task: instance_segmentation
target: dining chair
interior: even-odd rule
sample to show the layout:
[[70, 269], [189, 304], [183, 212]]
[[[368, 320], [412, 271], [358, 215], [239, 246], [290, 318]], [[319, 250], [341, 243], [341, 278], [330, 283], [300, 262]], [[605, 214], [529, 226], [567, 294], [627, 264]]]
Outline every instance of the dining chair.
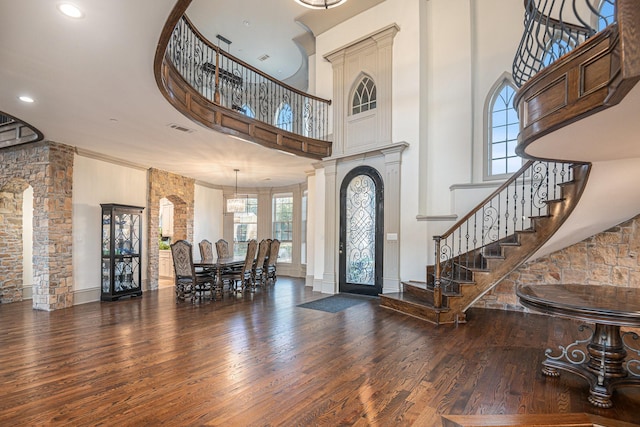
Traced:
[[190, 296], [192, 301], [197, 297], [203, 297], [208, 291], [213, 299], [214, 297], [215, 276], [205, 271], [196, 272], [194, 265], [193, 258], [192, 246], [187, 240], [179, 240], [170, 245], [174, 265], [176, 294], [178, 299], [183, 300]]
[[207, 260], [214, 260], [213, 247], [212, 243], [206, 239], [203, 239], [199, 244], [199, 248], [202, 262], [203, 261]]
[[227, 241], [223, 239], [219, 239], [215, 244], [218, 258], [226, 258], [230, 257], [229, 246]]
[[253, 265], [253, 281], [255, 286], [262, 286], [266, 284], [266, 280], [267, 276], [266, 274], [267, 270], [265, 267], [265, 263], [267, 259], [267, 256], [270, 245], [270, 240], [264, 239], [259, 242], [256, 259]]
[[255, 239], [251, 239], [247, 245], [247, 250], [244, 263], [242, 267], [239, 271], [228, 273], [228, 277], [232, 277], [234, 282], [234, 288], [236, 292], [243, 292], [248, 287], [251, 291], [254, 287], [253, 278], [253, 267], [257, 249], [257, 242]]
[[267, 281], [272, 283], [270, 284], [275, 284], [277, 277], [276, 271], [277, 267], [277, 260], [279, 253], [280, 241], [277, 239], [273, 239], [270, 245], [269, 256], [267, 262]]

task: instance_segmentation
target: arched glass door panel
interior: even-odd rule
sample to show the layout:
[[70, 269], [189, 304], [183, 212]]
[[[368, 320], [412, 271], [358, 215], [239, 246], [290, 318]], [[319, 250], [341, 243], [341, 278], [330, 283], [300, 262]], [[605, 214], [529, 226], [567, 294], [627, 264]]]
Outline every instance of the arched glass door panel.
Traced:
[[379, 175], [375, 169], [368, 167], [361, 167], [355, 169], [346, 176], [341, 188], [341, 214], [340, 243], [340, 292], [344, 292], [377, 295], [382, 292], [382, 235], [383, 231], [382, 210], [382, 182]]
[[375, 279], [375, 226], [376, 222], [375, 199], [375, 183], [368, 175], [359, 175], [352, 179], [347, 188], [346, 201], [346, 239], [345, 243], [346, 259], [346, 278], [348, 282], [365, 285], [374, 285]]

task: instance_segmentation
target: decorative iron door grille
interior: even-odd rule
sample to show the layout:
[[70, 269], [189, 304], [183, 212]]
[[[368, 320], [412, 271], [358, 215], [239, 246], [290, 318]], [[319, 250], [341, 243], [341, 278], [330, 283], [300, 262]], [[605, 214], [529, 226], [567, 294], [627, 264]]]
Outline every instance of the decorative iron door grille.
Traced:
[[361, 166], [348, 173], [342, 184], [340, 194], [340, 232], [339, 255], [340, 273], [339, 284], [340, 292], [376, 295], [382, 292], [382, 253], [383, 217], [383, 186], [381, 177], [375, 169], [367, 166]]

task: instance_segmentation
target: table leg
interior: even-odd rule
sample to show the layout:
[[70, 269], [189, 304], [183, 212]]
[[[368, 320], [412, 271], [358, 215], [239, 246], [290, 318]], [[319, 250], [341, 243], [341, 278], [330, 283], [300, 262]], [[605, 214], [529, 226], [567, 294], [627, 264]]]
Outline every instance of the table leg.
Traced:
[[[560, 355], [554, 357], [552, 349], [546, 349], [546, 359], [543, 363], [542, 374], [554, 377], [560, 376], [558, 370], [564, 370], [578, 375], [589, 381], [590, 389], [589, 401], [592, 405], [602, 408], [609, 408], [613, 406], [611, 398], [614, 389], [620, 385], [640, 384], [640, 376], [629, 369], [629, 364], [625, 362], [629, 346], [625, 344], [620, 333], [620, 326], [596, 324], [595, 330], [588, 326], [581, 325], [578, 331], [591, 330], [591, 336], [582, 340], [577, 340], [566, 347], [560, 346]], [[637, 378], [628, 378], [630, 375]], [[583, 344], [587, 344], [585, 350]], [[632, 360], [637, 364], [638, 360]], [[633, 334], [636, 340], [637, 335]]]

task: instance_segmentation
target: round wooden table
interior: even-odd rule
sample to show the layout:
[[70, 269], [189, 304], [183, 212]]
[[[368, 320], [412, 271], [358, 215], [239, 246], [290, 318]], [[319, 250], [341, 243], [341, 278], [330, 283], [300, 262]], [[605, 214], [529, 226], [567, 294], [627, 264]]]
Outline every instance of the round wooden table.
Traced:
[[[613, 407], [612, 393], [619, 386], [640, 385], [640, 350], [629, 345], [630, 341], [636, 341], [640, 338], [634, 331], [621, 334], [620, 326], [640, 327], [640, 289], [616, 287], [569, 284], [521, 286], [516, 291], [522, 305], [536, 311], [592, 323], [596, 326], [580, 325], [579, 332], [590, 331], [590, 336], [576, 341], [566, 346], [559, 346], [560, 355], [554, 355], [552, 348], [545, 351], [546, 359], [543, 363], [543, 374], [549, 376], [559, 376], [559, 369], [579, 375], [588, 381], [590, 386], [589, 402], [595, 406], [605, 408]], [[628, 351], [635, 355], [627, 360]]]

